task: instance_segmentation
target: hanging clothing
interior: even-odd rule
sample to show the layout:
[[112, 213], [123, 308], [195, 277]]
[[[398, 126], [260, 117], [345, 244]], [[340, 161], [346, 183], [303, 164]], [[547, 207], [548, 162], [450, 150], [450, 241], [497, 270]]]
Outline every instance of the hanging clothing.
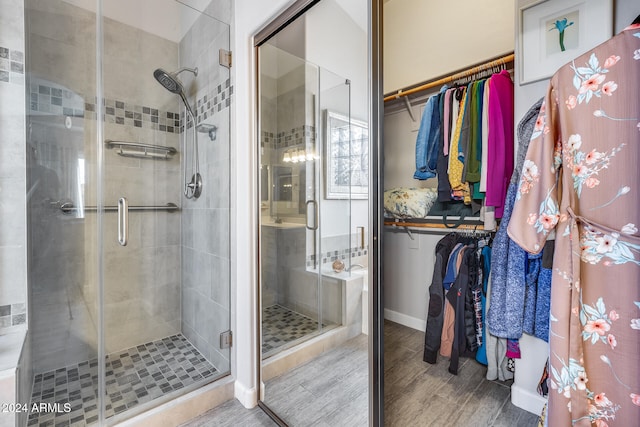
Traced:
[[[485, 80], [481, 80], [473, 83], [472, 88], [471, 106], [469, 116], [470, 128], [469, 141], [465, 155], [465, 164], [463, 174], [463, 181], [474, 183], [479, 183], [480, 179], [481, 160], [482, 150], [482, 106]], [[473, 199], [479, 199], [484, 198], [484, 194], [474, 191]]]
[[445, 289], [444, 310], [444, 314], [441, 337], [439, 349], [439, 354], [444, 357], [450, 357], [455, 335], [455, 310], [451, 303], [447, 300], [446, 295], [447, 291]]
[[471, 293], [469, 287], [469, 283], [474, 281], [475, 276], [477, 273], [477, 262], [475, 262], [475, 246], [468, 245], [464, 247], [459, 256], [464, 259], [461, 263], [459, 272], [453, 285], [446, 296], [447, 300], [451, 303], [455, 311], [454, 339], [452, 347], [449, 372], [457, 376], [460, 357], [475, 357], [475, 351], [477, 347], [475, 343], [474, 317], [472, 299]]
[[[488, 365], [486, 376], [486, 379], [491, 381], [496, 380], [505, 381], [513, 379], [513, 373], [508, 368], [508, 358], [506, 357], [507, 341], [505, 338], [498, 338], [489, 333], [487, 336], [487, 349], [486, 349]], [[491, 324], [487, 322], [489, 326]]]
[[443, 140], [443, 146], [449, 146], [450, 137], [449, 137], [451, 125], [450, 119], [451, 103], [451, 97], [454, 89], [449, 89], [445, 91], [444, 99], [441, 108], [442, 112], [441, 119], [441, 125]]
[[466, 88], [462, 88], [462, 99], [460, 105], [460, 111], [457, 117], [454, 133], [452, 135], [451, 144], [449, 150], [449, 156], [448, 172], [449, 180], [452, 190], [462, 190], [463, 186], [462, 177], [463, 164], [458, 155], [463, 120], [465, 113], [465, 109], [467, 98], [467, 93]]
[[552, 78], [528, 150], [508, 231], [511, 238], [530, 253], [539, 253], [552, 230], [556, 232], [551, 293], [550, 354], [550, 387], [547, 420], [549, 426], [576, 426], [607, 425], [611, 427], [637, 425], [640, 418], [640, 270], [640, 208], [639, 180], [640, 135], [640, 24], [627, 28], [619, 34], [560, 68]]
[[490, 172], [487, 176], [486, 205], [495, 207], [495, 218], [502, 218], [504, 203], [508, 185], [513, 169], [513, 110], [514, 106], [513, 89], [513, 83], [508, 72], [504, 70], [489, 79], [490, 91], [489, 101], [488, 158], [487, 167]]
[[487, 182], [487, 170], [489, 146], [488, 140], [489, 132], [489, 103], [490, 85], [485, 81], [483, 96], [483, 104], [481, 118], [482, 122], [481, 141], [481, 164], [486, 166], [481, 169], [480, 174], [481, 176], [479, 186], [479, 191], [486, 194]]
[[443, 280], [446, 272], [447, 262], [452, 251], [457, 242], [456, 236], [452, 233], [446, 236], [437, 243], [436, 247], [436, 251], [434, 271], [431, 284], [429, 288], [429, 301], [423, 358], [424, 362], [435, 364], [437, 359], [437, 355], [441, 342], [441, 336], [443, 324], [444, 310], [444, 293]]
[[481, 285], [482, 285], [481, 303], [482, 307], [482, 332], [481, 330], [482, 338], [481, 343], [476, 354], [476, 360], [484, 365], [488, 365], [487, 354], [487, 338], [488, 334], [486, 324], [487, 297], [488, 293], [489, 274], [490, 270], [492, 249], [489, 245], [482, 248], [481, 257], [481, 261], [484, 268]]
[[436, 246], [436, 263], [432, 282], [429, 290], [430, 298], [425, 337], [423, 360], [428, 363], [436, 363], [438, 350], [443, 357], [450, 357], [449, 373], [457, 374], [460, 357], [474, 357], [479, 344], [478, 335], [482, 336], [482, 329], [477, 324], [480, 317], [474, 296], [481, 290], [480, 278], [490, 272], [481, 270], [485, 267], [480, 262], [480, 249], [488, 244], [486, 240], [450, 233], [441, 239]]
[[445, 299], [444, 315], [439, 354], [444, 357], [450, 357], [455, 335], [455, 322], [456, 318], [455, 309], [450, 301], [446, 297], [451, 287], [454, 283], [458, 274], [462, 260], [462, 253], [464, 253], [464, 245], [458, 242], [452, 251], [448, 262], [445, 276], [442, 285], [444, 289]]
[[441, 140], [440, 113], [439, 102], [440, 104], [440, 96], [446, 91], [447, 87], [446, 85], [441, 88], [439, 94], [431, 96], [428, 100], [424, 109], [416, 141], [416, 170], [414, 174], [414, 179], [425, 180], [436, 176], [436, 172], [439, 146]]
[[[525, 272], [528, 264], [526, 252], [508, 237], [507, 228], [511, 218], [512, 208], [516, 198], [519, 175], [514, 174], [506, 196], [504, 213], [501, 224], [495, 236], [493, 243], [491, 273], [491, 301], [487, 315], [490, 326], [490, 332], [497, 337], [508, 338], [519, 338], [523, 332], [523, 326], [527, 283]], [[518, 153], [526, 153], [542, 103], [542, 98], [527, 111], [518, 126]], [[522, 169], [523, 157], [516, 166], [516, 171]]]
[[[499, 338], [490, 333], [491, 327], [490, 319], [487, 317], [485, 324], [487, 332], [485, 336], [486, 340], [487, 371], [486, 376], [486, 380], [497, 380], [504, 381], [513, 379], [513, 373], [508, 368], [508, 358], [506, 357], [507, 343], [506, 338]], [[488, 285], [489, 287], [487, 295], [487, 305], [491, 306], [491, 276]]]
[[452, 116], [454, 112], [455, 95], [457, 88], [446, 90], [443, 105], [443, 120], [440, 126], [445, 129], [443, 140], [439, 147], [437, 163], [437, 190], [438, 194], [437, 199], [438, 202], [447, 202], [451, 200], [451, 188], [448, 177], [448, 155], [451, 127]]
[[534, 336], [547, 342], [549, 341], [549, 320], [552, 276], [553, 264], [553, 259], [555, 247], [555, 240], [547, 240], [543, 249], [542, 263], [537, 282], [535, 309], [535, 320], [533, 332], [527, 332]]

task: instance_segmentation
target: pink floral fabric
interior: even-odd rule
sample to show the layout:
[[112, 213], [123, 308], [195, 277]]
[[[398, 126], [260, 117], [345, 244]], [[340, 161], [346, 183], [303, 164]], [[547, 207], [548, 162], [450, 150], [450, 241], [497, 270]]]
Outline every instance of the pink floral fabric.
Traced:
[[553, 270], [550, 323], [550, 387], [547, 420], [549, 426], [640, 426], [640, 237], [638, 231], [640, 217], [640, 26], [632, 26], [608, 41], [564, 66], [553, 76], [530, 143], [520, 180], [517, 198], [508, 229], [511, 238], [529, 252], [536, 253], [541, 250], [546, 239], [555, 234], [556, 241]]

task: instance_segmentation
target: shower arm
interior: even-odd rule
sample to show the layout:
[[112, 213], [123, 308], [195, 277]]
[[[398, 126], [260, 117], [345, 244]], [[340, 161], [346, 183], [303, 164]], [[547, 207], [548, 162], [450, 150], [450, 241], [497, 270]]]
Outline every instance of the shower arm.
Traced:
[[195, 68], [184, 67], [172, 73], [176, 76], [181, 73], [185, 71], [187, 71], [191, 72], [197, 76], [198, 72], [198, 68], [197, 67]]

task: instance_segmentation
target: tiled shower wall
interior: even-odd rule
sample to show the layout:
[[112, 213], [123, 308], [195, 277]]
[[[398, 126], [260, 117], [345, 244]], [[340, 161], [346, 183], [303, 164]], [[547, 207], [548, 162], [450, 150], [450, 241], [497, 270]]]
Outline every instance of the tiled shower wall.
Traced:
[[[197, 109], [198, 124], [214, 125], [216, 129], [211, 140], [209, 133], [196, 132], [199, 144], [200, 170], [203, 181], [203, 192], [199, 199], [182, 199], [182, 234], [183, 238], [182, 257], [182, 333], [221, 372], [229, 371], [230, 365], [229, 350], [220, 348], [220, 334], [230, 328], [230, 201], [229, 197], [230, 175], [230, 154], [229, 147], [230, 107], [233, 97], [233, 86], [229, 78], [229, 70], [218, 63], [219, 48], [229, 49], [229, 27], [203, 14], [180, 41], [180, 67], [198, 67], [199, 72], [197, 78], [187, 72], [180, 75], [187, 90], [188, 99]], [[212, 2], [207, 11], [207, 15], [220, 17], [229, 23], [232, 4], [230, 0]], [[188, 144], [192, 144], [193, 127], [187, 126], [186, 135]]]
[[[2, 342], [5, 359], [11, 354], [18, 354], [22, 351], [18, 366], [2, 366], [1, 396], [4, 402], [21, 402], [29, 400], [31, 374], [29, 345], [22, 347], [23, 341], [22, 333], [28, 324], [26, 305], [27, 301], [26, 189], [25, 169], [26, 165], [25, 152], [25, 124], [24, 113], [25, 101], [24, 70], [24, 54], [25, 50], [23, 0], [0, 0], [0, 338]], [[26, 422], [25, 416], [3, 411], [0, 415], [0, 425], [12, 425]], [[11, 332], [19, 332], [12, 337], [3, 335]]]
[[23, 0], [1, 0], [0, 5], [0, 334], [25, 327], [27, 294], [26, 287], [26, 187], [25, 175], [24, 64], [24, 31]]
[[[303, 224], [304, 216], [300, 214], [300, 203], [305, 204], [299, 190], [301, 174], [306, 174], [305, 163], [283, 163], [283, 157], [285, 150], [304, 149], [315, 141], [315, 130], [313, 119], [313, 99], [305, 90], [306, 74], [305, 66], [302, 62], [299, 66], [277, 78], [266, 74], [261, 77], [261, 154], [262, 168], [268, 167], [271, 174], [274, 167], [286, 167], [291, 168], [293, 190], [291, 202], [273, 200], [272, 181], [267, 201], [263, 202], [261, 207], [263, 223], [271, 223], [273, 218], [279, 218], [289, 223], [296, 222], [302, 223], [296, 228], [285, 228], [263, 225], [261, 234], [262, 306], [266, 307], [276, 304], [286, 305], [291, 273], [293, 269], [304, 267], [304, 261], [306, 230]], [[270, 46], [265, 46], [265, 55], [275, 55]]]

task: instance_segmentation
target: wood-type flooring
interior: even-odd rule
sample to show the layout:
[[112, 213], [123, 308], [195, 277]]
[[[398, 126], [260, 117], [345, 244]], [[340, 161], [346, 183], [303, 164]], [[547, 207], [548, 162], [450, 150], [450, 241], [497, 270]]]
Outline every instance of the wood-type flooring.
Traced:
[[[535, 427], [539, 417], [510, 404], [510, 382], [491, 381], [485, 380], [486, 368], [473, 360], [462, 359], [457, 377], [448, 373], [449, 359], [440, 357], [436, 365], [428, 365], [421, 360], [425, 333], [385, 320], [384, 340], [385, 344], [385, 416], [384, 425], [394, 427], [438, 426], [457, 427]], [[266, 383], [267, 395], [266, 404], [291, 426], [353, 427], [368, 426], [368, 377], [367, 336], [361, 335], [299, 367]], [[233, 426], [256, 427], [277, 426], [260, 408], [246, 409], [236, 400], [232, 400], [187, 423], [185, 427]]]

